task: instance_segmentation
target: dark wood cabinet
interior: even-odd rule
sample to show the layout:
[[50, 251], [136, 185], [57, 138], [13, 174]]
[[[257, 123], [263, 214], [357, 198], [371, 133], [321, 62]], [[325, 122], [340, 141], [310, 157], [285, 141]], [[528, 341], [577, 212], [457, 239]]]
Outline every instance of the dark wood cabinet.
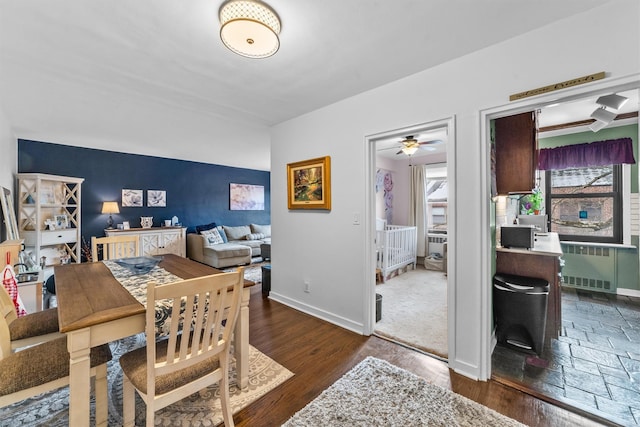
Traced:
[[494, 123], [496, 187], [498, 195], [506, 195], [510, 193], [529, 193], [535, 185], [535, 174], [537, 166], [537, 133], [535, 112], [532, 111], [497, 119]]

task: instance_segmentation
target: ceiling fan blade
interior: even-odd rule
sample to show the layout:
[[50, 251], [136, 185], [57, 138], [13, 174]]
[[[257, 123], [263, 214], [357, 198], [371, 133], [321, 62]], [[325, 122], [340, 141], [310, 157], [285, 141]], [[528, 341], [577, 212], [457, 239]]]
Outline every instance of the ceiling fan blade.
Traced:
[[396, 155], [401, 154], [404, 152], [401, 150], [397, 152]]
[[420, 145], [429, 145], [434, 144], [432, 145], [438, 144], [444, 142], [441, 140], [433, 140], [429, 141], [419, 142]]

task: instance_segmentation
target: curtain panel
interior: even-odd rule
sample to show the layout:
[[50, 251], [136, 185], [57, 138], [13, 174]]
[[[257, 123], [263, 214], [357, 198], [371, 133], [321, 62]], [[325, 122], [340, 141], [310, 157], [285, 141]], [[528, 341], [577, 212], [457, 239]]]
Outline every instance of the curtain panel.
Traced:
[[538, 170], [555, 170], [578, 167], [600, 166], [604, 165], [621, 164], [634, 164], [636, 163], [633, 153], [633, 144], [631, 138], [616, 139], [564, 146], [539, 150], [538, 165]]

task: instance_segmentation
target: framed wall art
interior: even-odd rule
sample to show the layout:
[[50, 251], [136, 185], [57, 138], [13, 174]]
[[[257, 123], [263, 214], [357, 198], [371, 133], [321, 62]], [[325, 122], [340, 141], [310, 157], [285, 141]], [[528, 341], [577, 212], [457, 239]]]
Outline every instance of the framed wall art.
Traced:
[[162, 190], [147, 190], [147, 207], [166, 207], [166, 191]]
[[287, 164], [287, 197], [289, 209], [316, 209], [331, 210], [331, 204], [330, 157], [327, 156], [318, 158]]
[[122, 207], [143, 207], [143, 190], [126, 189], [122, 189]]
[[264, 195], [264, 186], [258, 185], [238, 184], [230, 183], [230, 210], [265, 210]]

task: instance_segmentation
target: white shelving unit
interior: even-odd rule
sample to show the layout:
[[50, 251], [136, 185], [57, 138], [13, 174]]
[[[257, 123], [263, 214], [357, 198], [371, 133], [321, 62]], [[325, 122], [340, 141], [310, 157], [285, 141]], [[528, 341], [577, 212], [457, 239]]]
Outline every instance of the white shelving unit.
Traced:
[[[60, 263], [64, 256], [70, 256], [70, 262], [81, 262], [81, 188], [84, 178], [69, 177], [36, 173], [21, 173], [17, 175], [18, 185], [18, 226], [20, 237], [24, 239], [25, 250], [32, 253], [36, 263], [39, 263], [42, 256], [46, 256], [46, 265], [51, 266]], [[54, 223], [54, 230], [47, 226], [47, 222]]]

